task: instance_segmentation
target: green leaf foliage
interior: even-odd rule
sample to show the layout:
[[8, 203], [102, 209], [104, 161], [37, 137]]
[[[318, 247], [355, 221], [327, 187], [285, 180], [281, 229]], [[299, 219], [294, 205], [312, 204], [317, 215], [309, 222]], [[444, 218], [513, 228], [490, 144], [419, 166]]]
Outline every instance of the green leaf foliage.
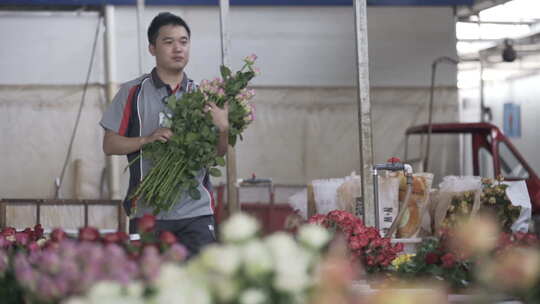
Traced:
[[154, 214], [169, 210], [184, 195], [188, 195], [193, 199], [200, 200], [201, 194], [197, 188], [198, 182], [196, 178], [206, 168], [211, 176], [221, 176], [221, 171], [213, 167], [226, 165], [224, 158], [217, 155], [217, 147], [219, 140], [219, 133], [212, 120], [211, 113], [204, 113], [204, 108], [208, 102], [214, 102], [222, 109], [227, 102], [229, 106], [229, 144], [233, 147], [252, 119], [250, 115], [251, 111], [248, 100], [253, 97], [253, 93], [247, 90], [248, 82], [255, 76], [253, 65], [246, 63], [242, 69], [233, 74], [227, 66], [221, 66], [220, 70], [223, 80], [208, 82], [203, 81], [198, 89], [184, 93], [179, 100], [173, 95], [167, 98], [167, 106], [171, 116], [168, 122], [173, 135], [167, 143], [155, 142], [145, 145], [142, 150], [142, 157], [151, 161], [153, 166], [129, 198], [141, 200], [152, 207]]

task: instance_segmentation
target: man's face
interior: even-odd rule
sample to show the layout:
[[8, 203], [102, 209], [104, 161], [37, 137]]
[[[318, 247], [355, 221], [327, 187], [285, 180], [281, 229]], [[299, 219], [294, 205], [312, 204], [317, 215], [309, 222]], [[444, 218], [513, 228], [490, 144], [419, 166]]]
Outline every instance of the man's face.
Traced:
[[152, 55], [156, 57], [156, 65], [163, 69], [173, 71], [182, 71], [189, 61], [190, 45], [190, 39], [187, 31], [183, 26], [173, 25], [167, 25], [160, 28], [156, 40], [155, 45], [150, 44], [149, 50]]

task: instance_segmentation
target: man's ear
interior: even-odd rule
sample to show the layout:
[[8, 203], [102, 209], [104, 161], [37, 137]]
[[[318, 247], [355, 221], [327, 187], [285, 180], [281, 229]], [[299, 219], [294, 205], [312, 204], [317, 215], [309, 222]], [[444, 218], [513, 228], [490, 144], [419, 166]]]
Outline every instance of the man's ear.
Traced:
[[153, 57], [154, 55], [155, 57], [155, 46], [153, 44], [149, 44], [149, 48], [148, 46], [149, 51]]

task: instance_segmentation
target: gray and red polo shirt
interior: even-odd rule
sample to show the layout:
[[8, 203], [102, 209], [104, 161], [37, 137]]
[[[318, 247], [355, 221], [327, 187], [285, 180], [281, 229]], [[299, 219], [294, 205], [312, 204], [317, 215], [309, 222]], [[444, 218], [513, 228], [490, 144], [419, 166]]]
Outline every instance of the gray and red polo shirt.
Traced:
[[[155, 68], [149, 73], [123, 84], [111, 103], [105, 111], [100, 123], [103, 128], [117, 133], [122, 136], [131, 137], [149, 136], [157, 129], [163, 126], [161, 124], [165, 115], [170, 115], [170, 110], [166, 105], [167, 97], [174, 93], [179, 98], [184, 92], [188, 92], [196, 88], [196, 84], [184, 74], [183, 80], [179, 87], [172, 89], [160, 79]], [[162, 211], [155, 218], [165, 220], [181, 219], [213, 214], [212, 204], [212, 197], [209, 191], [209, 182], [206, 170], [201, 170], [196, 177], [199, 183], [198, 189], [202, 197], [198, 200], [191, 199], [187, 193], [181, 193], [170, 211]], [[128, 198], [153, 165], [149, 159], [141, 157], [129, 167], [130, 173], [129, 187], [124, 204], [127, 213], [133, 218], [140, 217], [146, 213], [152, 213], [152, 208], [141, 199], [137, 201], [136, 213], [131, 214], [131, 202]], [[127, 155], [129, 163], [141, 154], [143, 148]]]

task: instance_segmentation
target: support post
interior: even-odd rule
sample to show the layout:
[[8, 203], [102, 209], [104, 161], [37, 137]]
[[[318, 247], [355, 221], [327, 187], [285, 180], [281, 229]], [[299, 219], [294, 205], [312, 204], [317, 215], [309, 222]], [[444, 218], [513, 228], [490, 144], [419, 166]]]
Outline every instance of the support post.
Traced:
[[[106, 97], [109, 104], [113, 99], [117, 91], [117, 86], [115, 82], [116, 78], [115, 71], [116, 60], [115, 51], [115, 38], [114, 34], [115, 30], [114, 15], [114, 6], [110, 5], [106, 5], [104, 11], [105, 19], [105, 37], [104, 42], [105, 64]], [[119, 156], [107, 156], [106, 159], [107, 177], [109, 193], [109, 199], [121, 199], [120, 192], [120, 185]]]
[[[227, 156], [227, 165], [226, 169], [227, 173], [227, 208], [229, 216], [240, 210], [238, 198], [238, 190], [236, 187], [237, 176], [236, 157], [236, 152], [234, 147], [228, 145]], [[229, 23], [229, 0], [220, 0], [220, 23], [221, 45], [222, 64], [229, 66], [230, 64], [230, 56], [229, 52], [230, 48]]]
[[354, 0], [354, 9], [356, 48], [357, 82], [358, 114], [359, 136], [360, 160], [360, 172], [362, 188], [361, 190], [362, 198], [360, 204], [364, 204], [364, 208], [356, 208], [357, 210], [362, 209], [364, 210], [365, 225], [370, 226], [375, 226], [375, 213], [374, 200], [373, 177], [371, 173], [373, 162], [372, 134], [371, 111], [371, 105], [369, 95], [369, 77], [368, 54], [367, 14], [367, 7], [366, 0]]

